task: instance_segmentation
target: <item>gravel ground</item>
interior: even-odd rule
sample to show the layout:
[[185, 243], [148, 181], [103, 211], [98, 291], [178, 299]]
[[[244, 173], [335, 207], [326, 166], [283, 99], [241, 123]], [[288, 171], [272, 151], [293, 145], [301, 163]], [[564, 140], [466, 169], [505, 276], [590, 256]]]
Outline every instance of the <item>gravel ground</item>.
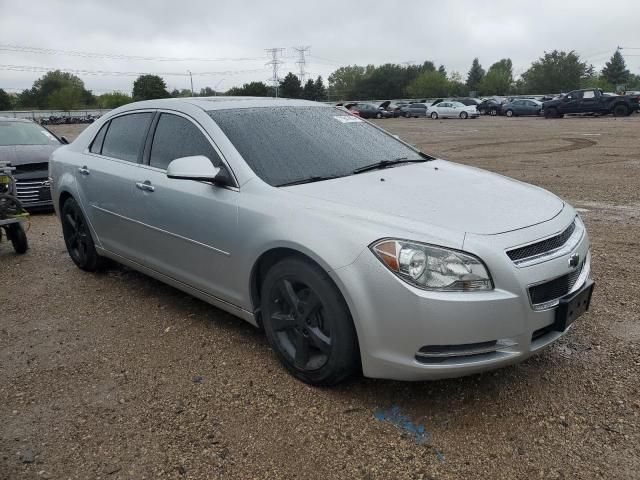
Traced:
[[[5, 243], [0, 248], [0, 479], [236, 478], [415, 479], [640, 478], [640, 305], [639, 292], [640, 160], [640, 115], [628, 118], [570, 118], [551, 120], [531, 118], [460, 120], [393, 119], [378, 122], [386, 128], [435, 155], [499, 172], [547, 188], [581, 208], [592, 239], [594, 277], [597, 283], [591, 309], [560, 342], [519, 365], [467, 378], [432, 382], [408, 383], [357, 378], [335, 389], [312, 388], [291, 378], [279, 365], [261, 333], [236, 318], [134, 271], [116, 266], [103, 273], [87, 274], [75, 268], [67, 255], [56, 218], [50, 214], [33, 215], [28, 235], [32, 246], [27, 255], [17, 257]], [[79, 126], [64, 126], [54, 130], [73, 139]], [[411, 431], [393, 424], [407, 420], [424, 433]]]

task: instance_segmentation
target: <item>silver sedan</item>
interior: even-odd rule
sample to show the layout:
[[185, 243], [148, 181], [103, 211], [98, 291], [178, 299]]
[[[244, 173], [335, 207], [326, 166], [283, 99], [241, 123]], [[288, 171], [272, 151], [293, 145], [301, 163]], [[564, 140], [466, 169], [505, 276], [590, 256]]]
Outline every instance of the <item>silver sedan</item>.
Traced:
[[548, 191], [488, 172], [438, 159], [419, 151], [377, 127], [336, 107], [296, 100], [219, 97], [138, 102], [114, 110], [86, 129], [72, 144], [54, 151], [50, 164], [53, 198], [70, 256], [77, 266], [90, 272], [102, 266], [106, 257], [125, 264], [215, 305], [263, 329], [277, 357], [295, 377], [313, 384], [335, 384], [361, 369], [365, 376], [409, 380], [460, 376], [518, 362], [560, 338], [589, 306], [591, 293], [589, 240], [583, 224], [572, 207]]

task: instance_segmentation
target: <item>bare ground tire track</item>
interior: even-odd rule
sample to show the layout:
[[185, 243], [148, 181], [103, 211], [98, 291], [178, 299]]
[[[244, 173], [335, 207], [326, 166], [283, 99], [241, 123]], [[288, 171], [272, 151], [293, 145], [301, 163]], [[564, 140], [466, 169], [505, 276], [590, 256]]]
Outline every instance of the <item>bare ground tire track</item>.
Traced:
[[[565, 146], [551, 148], [543, 150], [519, 151], [518, 153], [522, 155], [537, 155], [564, 152], [573, 151], [591, 147], [597, 144], [597, 141], [584, 138], [562, 138], [561, 140], [570, 143]], [[535, 139], [530, 140], [518, 140], [490, 143], [486, 143], [466, 145], [445, 150], [447, 152], [461, 152], [484, 147], [491, 147], [508, 145], [529, 144], [536, 143]], [[502, 158], [512, 156], [511, 152], [506, 154], [495, 153], [485, 155], [476, 155], [475, 158], [485, 159], [488, 158]]]

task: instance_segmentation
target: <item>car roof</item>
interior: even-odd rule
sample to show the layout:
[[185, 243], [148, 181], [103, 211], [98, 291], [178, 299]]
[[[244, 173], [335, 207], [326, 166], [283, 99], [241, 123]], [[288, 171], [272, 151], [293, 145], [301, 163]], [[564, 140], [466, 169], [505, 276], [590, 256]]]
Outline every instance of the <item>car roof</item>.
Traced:
[[190, 97], [161, 99], [136, 102], [126, 105], [132, 109], [145, 108], [167, 108], [174, 107], [181, 104], [190, 104], [198, 107], [206, 111], [263, 107], [280, 107], [289, 106], [293, 107], [312, 106], [321, 106], [329, 108], [331, 106], [322, 103], [304, 100], [269, 97], [234, 97], [216, 96], [214, 97]]
[[7, 121], [25, 123], [33, 123], [32, 121], [28, 119], [24, 119], [9, 117], [0, 117], [0, 121]]

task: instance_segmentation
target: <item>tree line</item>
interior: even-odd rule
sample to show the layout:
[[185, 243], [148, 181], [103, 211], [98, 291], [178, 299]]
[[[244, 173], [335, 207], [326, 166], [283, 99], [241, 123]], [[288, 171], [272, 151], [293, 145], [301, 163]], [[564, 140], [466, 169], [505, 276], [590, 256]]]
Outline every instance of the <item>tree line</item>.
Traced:
[[[448, 73], [444, 64], [437, 67], [430, 60], [418, 65], [403, 65], [391, 64], [359, 66], [355, 65], [340, 67], [329, 76], [327, 87], [321, 77], [309, 79], [303, 84], [295, 74], [290, 72], [278, 83], [277, 96], [322, 101], [462, 96], [474, 95], [481, 96], [519, 94], [553, 94], [583, 88], [601, 88], [606, 91], [614, 91], [618, 85], [625, 85], [628, 90], [640, 90], [640, 76], [630, 73], [621, 52], [617, 49], [601, 71], [581, 60], [578, 53], [554, 50], [535, 60], [519, 78], [515, 78], [511, 59], [505, 58], [494, 63], [485, 71], [478, 58], [474, 59], [464, 79], [459, 72]], [[34, 82], [32, 88], [24, 90], [16, 96], [11, 96], [0, 88], [0, 110], [23, 109], [50, 109], [69, 110], [81, 108], [98, 108], [111, 109], [133, 101], [163, 98], [192, 96], [190, 89], [168, 91], [165, 81], [157, 75], [142, 75], [134, 81], [131, 94], [116, 92], [94, 95], [77, 76], [57, 70], [48, 72]], [[276, 96], [276, 87], [258, 81], [231, 88], [225, 92], [215, 92], [210, 86], [192, 93], [196, 96], [231, 95], [238, 96]]]

